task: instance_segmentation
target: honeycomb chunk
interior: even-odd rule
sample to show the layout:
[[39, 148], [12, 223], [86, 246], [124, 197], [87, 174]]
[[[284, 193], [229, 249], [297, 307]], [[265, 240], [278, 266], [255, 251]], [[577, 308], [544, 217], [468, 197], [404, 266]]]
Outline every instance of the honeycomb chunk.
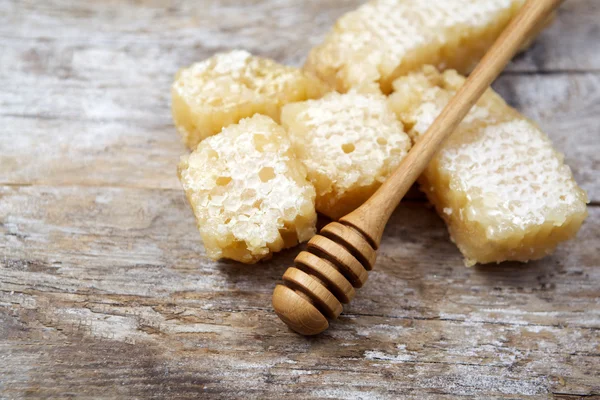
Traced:
[[304, 67], [342, 93], [352, 88], [365, 92], [376, 92], [381, 90], [387, 95], [391, 90], [391, 84], [394, 79], [426, 64], [436, 65], [439, 69], [452, 68], [466, 74], [484, 54], [526, 0], [371, 0], [366, 4], [340, 18], [323, 43], [312, 50]]
[[268, 116], [256, 115], [229, 127], [200, 143], [191, 155], [182, 157], [178, 170], [179, 177], [196, 218], [200, 233], [208, 256], [214, 259], [227, 258], [247, 263], [254, 263], [282, 249], [307, 240], [314, 235], [316, 220], [314, 187], [306, 180], [306, 169], [295, 157], [285, 131]]
[[307, 166], [309, 179], [315, 186], [317, 194], [316, 203], [317, 211], [336, 219], [355, 209], [370, 197], [401, 161], [410, 148], [410, 140], [387, 103], [385, 96], [378, 94], [365, 95], [356, 93], [341, 94], [333, 92], [320, 99], [285, 105], [282, 111], [282, 123], [287, 130], [298, 158]]
[[[510, 107], [491, 88], [473, 109], [456, 131], [447, 141], [420, 178], [420, 186], [447, 223], [451, 236], [465, 257], [467, 265], [506, 261], [526, 261], [541, 258], [551, 253], [559, 243], [574, 237], [587, 215], [586, 207], [587, 195], [577, 185], [568, 166], [564, 164], [562, 155], [555, 151], [550, 140], [537, 126]], [[394, 82], [395, 92], [388, 98], [391, 106], [408, 129], [412, 139], [417, 142], [465, 80], [453, 70], [440, 74], [434, 67], [425, 67], [421, 73], [413, 73]]]
[[172, 112], [175, 123], [187, 146], [193, 150], [200, 141], [221, 131], [223, 127], [236, 123], [243, 118], [250, 117], [256, 113], [267, 115], [278, 122], [281, 106], [287, 103], [320, 97], [328, 90], [327, 86], [310, 74], [297, 68], [281, 65], [272, 60], [254, 56], [243, 50], [236, 50], [226, 53], [220, 53], [202, 62], [197, 63], [179, 72], [172, 87]]

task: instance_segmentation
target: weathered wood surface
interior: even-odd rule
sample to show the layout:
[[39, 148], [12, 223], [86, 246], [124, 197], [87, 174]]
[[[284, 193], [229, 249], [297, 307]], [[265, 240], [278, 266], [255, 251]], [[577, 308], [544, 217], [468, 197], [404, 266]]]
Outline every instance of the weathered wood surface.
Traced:
[[577, 239], [562, 246], [553, 257], [526, 265], [513, 263], [466, 269], [442, 222], [423, 201], [407, 202], [395, 212], [385, 234], [378, 263], [367, 284], [334, 327], [318, 338], [303, 338], [288, 331], [271, 310], [270, 292], [298, 250], [283, 252], [267, 263], [251, 266], [207, 261], [174, 172], [178, 158], [184, 151], [170, 122], [168, 87], [177, 68], [224, 49], [239, 47], [297, 65], [338, 16], [361, 1], [220, 1], [186, 2], [136, 1], [0, 0], [0, 377], [0, 398], [205, 398], [453, 398], [459, 396], [486, 398], [591, 398], [600, 396], [600, 184], [597, 179], [600, 163], [600, 1], [567, 0], [555, 24], [497, 81], [496, 88], [514, 105], [541, 124], [562, 152], [591, 199], [590, 216]]

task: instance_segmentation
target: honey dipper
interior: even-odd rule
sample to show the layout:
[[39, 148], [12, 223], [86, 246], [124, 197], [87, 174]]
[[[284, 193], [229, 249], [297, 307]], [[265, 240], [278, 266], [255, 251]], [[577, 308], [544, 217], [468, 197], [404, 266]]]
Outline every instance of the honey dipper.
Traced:
[[455, 129], [524, 43], [562, 2], [562, 0], [528, 0], [522, 9], [500, 36], [457, 93], [434, 122], [426, 133], [414, 146], [395, 171], [363, 205], [339, 220], [324, 227], [320, 234], [309, 240], [307, 251], [302, 251], [295, 260], [295, 266], [288, 268], [283, 277], [284, 284], [277, 285], [273, 294], [273, 306], [278, 316], [293, 330], [304, 335], [314, 335], [322, 332], [329, 327], [328, 319], [336, 319], [342, 311], [342, 305], [351, 301], [355, 294], [355, 288], [362, 287], [375, 263], [376, 253], [387, 221], [408, 190], [423, 171], [443, 142]]

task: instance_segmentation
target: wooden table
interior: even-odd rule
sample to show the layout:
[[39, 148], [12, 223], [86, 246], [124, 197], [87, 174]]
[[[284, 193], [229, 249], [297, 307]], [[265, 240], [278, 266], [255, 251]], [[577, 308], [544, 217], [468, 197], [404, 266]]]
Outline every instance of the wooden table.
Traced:
[[527, 53], [519, 57], [495, 85], [508, 101], [541, 124], [561, 151], [590, 198], [589, 218], [576, 239], [561, 246], [554, 256], [528, 264], [508, 263], [468, 269], [448, 237], [444, 224], [421, 197], [405, 202], [392, 217], [382, 244], [378, 263], [370, 281], [333, 327], [320, 337], [304, 338], [289, 331], [271, 310], [271, 291], [299, 249], [283, 252], [268, 263], [248, 267], [232, 262], [210, 262], [206, 257], [174, 170], [184, 150], [171, 123], [169, 86], [177, 69], [219, 51], [239, 47], [298, 66], [339, 15], [357, 6], [358, 0], [201, 1], [117, 0], [0, 0], [0, 398], [314, 398], [450, 398], [473, 395], [482, 398], [598, 398], [600, 391], [600, 33], [600, 1], [568, 0], [556, 21]]

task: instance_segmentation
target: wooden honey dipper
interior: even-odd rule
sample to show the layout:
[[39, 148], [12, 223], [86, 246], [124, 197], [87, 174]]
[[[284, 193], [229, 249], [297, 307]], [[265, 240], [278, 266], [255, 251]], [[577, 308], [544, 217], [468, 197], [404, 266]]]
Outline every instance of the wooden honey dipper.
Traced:
[[367, 280], [369, 271], [375, 264], [377, 250], [387, 221], [406, 193], [426, 167], [442, 143], [457, 127], [471, 109], [525, 42], [562, 2], [562, 0], [528, 0], [519, 13], [501, 35], [463, 85], [425, 134], [414, 146], [395, 171], [363, 205], [336, 222], [330, 223], [321, 230], [321, 234], [314, 237], [309, 241], [307, 250], [300, 253], [295, 260], [295, 267], [288, 268], [283, 277], [284, 285], [277, 285], [273, 294], [273, 306], [278, 316], [293, 330], [303, 335], [315, 335], [329, 328], [328, 318], [336, 319], [342, 311], [342, 304], [351, 301], [355, 294], [354, 288], [360, 288]]

